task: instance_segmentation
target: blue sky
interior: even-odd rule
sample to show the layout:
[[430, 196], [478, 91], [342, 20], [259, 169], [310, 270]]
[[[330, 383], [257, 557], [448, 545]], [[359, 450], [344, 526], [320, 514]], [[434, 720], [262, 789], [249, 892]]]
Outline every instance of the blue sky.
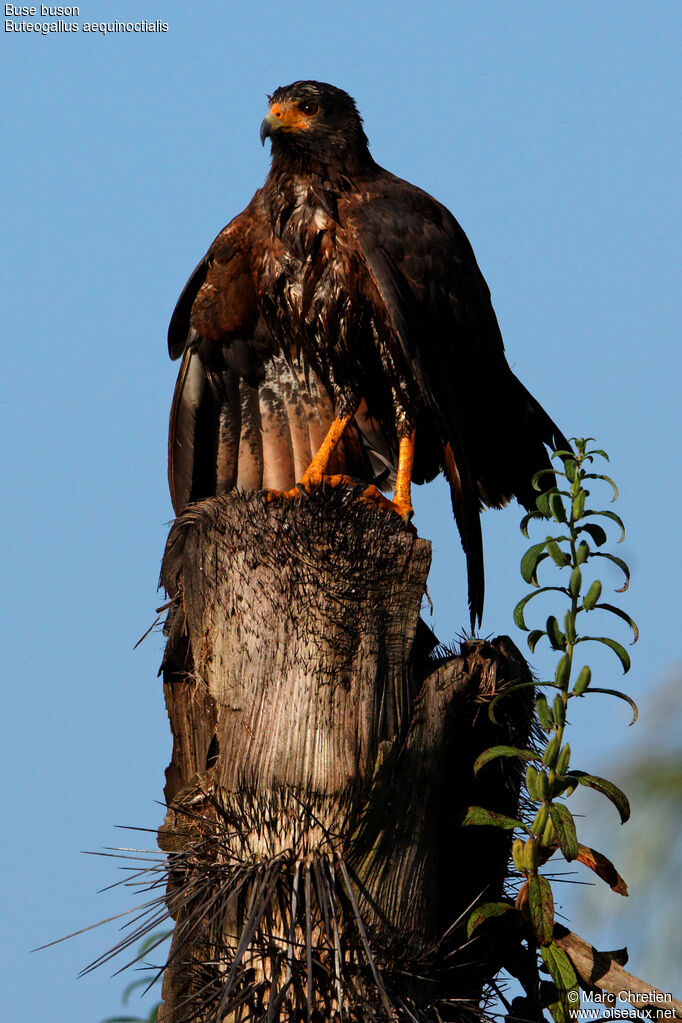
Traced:
[[[128, 894], [95, 895], [115, 877], [111, 861], [82, 856], [79, 850], [148, 842], [113, 825], [157, 826], [170, 741], [158, 672], [162, 639], [155, 633], [133, 652], [133, 645], [154, 619], [158, 570], [171, 512], [164, 473], [167, 418], [176, 369], [167, 359], [164, 331], [187, 275], [219, 229], [246, 204], [267, 173], [268, 155], [257, 140], [267, 92], [298, 78], [318, 78], [342, 86], [357, 98], [377, 161], [429, 191], [451, 208], [468, 233], [492, 292], [512, 367], [568, 434], [593, 434], [610, 453], [628, 535], [622, 551], [634, 571], [631, 589], [622, 602], [642, 628], [627, 686], [644, 707], [655, 683], [679, 664], [679, 350], [678, 331], [681, 6], [676, 2], [540, 2], [312, 3], [190, 4], [88, 0], [77, 21], [164, 20], [167, 34], [2, 34], [2, 303], [5, 343], [1, 389], [4, 565], [6, 803], [9, 821], [3, 845], [8, 974], [4, 993], [7, 1019], [97, 1020], [117, 1010], [121, 983], [108, 981], [108, 970], [76, 982], [77, 971], [114, 939], [109, 929], [30, 956], [27, 949], [127, 907]], [[418, 492], [416, 526], [435, 544], [430, 589], [439, 637], [451, 640], [466, 622], [464, 566], [443, 487], [435, 484]], [[516, 508], [484, 516], [488, 589], [484, 633], [509, 633], [522, 646], [510, 613], [525, 589], [517, 570], [524, 547]], [[578, 766], [596, 770], [630, 743], [626, 709], [586, 701], [572, 745]], [[595, 660], [604, 687], [620, 685], [618, 664]], [[609, 852], [622, 841], [614, 815]], [[533, 662], [541, 675], [549, 662], [538, 656]]]

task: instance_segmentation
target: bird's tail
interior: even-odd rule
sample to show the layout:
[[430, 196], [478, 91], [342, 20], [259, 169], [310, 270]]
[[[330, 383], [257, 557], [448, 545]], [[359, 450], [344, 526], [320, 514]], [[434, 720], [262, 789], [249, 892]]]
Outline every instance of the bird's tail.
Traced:
[[477, 623], [481, 624], [484, 600], [484, 567], [480, 512], [480, 502], [468, 474], [460, 474], [450, 443], [444, 446], [444, 472], [450, 488], [452, 506], [466, 559], [468, 583], [468, 596], [471, 628], [473, 633]]

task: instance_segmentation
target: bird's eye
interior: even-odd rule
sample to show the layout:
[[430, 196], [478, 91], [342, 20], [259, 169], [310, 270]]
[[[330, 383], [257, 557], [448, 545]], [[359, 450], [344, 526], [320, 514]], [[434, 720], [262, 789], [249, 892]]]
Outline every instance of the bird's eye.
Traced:
[[312, 116], [316, 114], [319, 108], [317, 104], [313, 102], [306, 102], [299, 104], [299, 108], [302, 113], [308, 116]]

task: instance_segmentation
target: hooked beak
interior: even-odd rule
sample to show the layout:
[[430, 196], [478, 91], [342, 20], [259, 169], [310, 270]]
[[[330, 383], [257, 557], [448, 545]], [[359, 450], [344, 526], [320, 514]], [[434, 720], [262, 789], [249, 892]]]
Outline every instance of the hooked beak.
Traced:
[[263, 120], [260, 129], [260, 139], [263, 146], [267, 138], [271, 136], [275, 131], [282, 129], [281, 121], [270, 111]]

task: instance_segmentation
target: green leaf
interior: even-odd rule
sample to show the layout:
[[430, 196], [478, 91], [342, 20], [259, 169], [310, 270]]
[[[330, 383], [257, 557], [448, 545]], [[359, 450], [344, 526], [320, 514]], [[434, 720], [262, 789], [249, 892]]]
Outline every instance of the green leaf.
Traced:
[[566, 515], [562, 499], [559, 493], [555, 491], [555, 492], [549, 494], [549, 507], [553, 517], [557, 522], [566, 523]]
[[[546, 476], [551, 476], [553, 480], [557, 476], [562, 476], [565, 474], [557, 468], [554, 467], [550, 468], [543, 468], [532, 476], [532, 485], [535, 490], [547, 493], [546, 489], [541, 487], [540, 484], [541, 479]], [[549, 488], [551, 489], [556, 491], [556, 488]]]
[[506, 697], [519, 690], [527, 688], [537, 688], [537, 682], [532, 681], [530, 682], [517, 683], [507, 687], [497, 694], [490, 703], [488, 710], [489, 719], [496, 725], [500, 723], [496, 718], [495, 710], [497, 703]]
[[619, 493], [618, 489], [614, 481], [608, 476], [604, 474], [588, 473], [583, 474], [583, 479], [590, 479], [601, 480], [608, 483], [612, 487], [614, 495], [612, 499], [612, 502], [618, 499]]
[[461, 821], [461, 826], [489, 826], [507, 830], [521, 829], [528, 831], [527, 827], [521, 822], [515, 819], [479, 806], [471, 806], [467, 808], [464, 816]]
[[619, 813], [621, 821], [623, 824], [630, 818], [630, 807], [629, 802], [625, 794], [616, 785], [609, 781], [598, 776], [591, 775], [581, 771], [572, 770], [568, 777], [576, 779], [579, 784], [595, 789], [605, 795], [614, 805]]
[[561, 850], [566, 860], [570, 862], [578, 856], [578, 843], [575, 825], [572, 815], [565, 805], [558, 803], [553, 803], [550, 807], [550, 814]]
[[527, 640], [527, 644], [532, 654], [533, 653], [539, 640], [546, 635], [545, 630], [535, 629], [530, 632]]
[[625, 561], [611, 554], [603, 552], [592, 552], [592, 556], [604, 558], [612, 562], [618, 566], [624, 574], [626, 581], [622, 587], [616, 590], [616, 592], [623, 592], [628, 589], [630, 578], [630, 571], [628, 566]]
[[554, 991], [547, 1007], [555, 1023], [575, 1023], [580, 1017], [580, 996], [577, 977], [569, 957], [556, 942], [552, 942], [549, 946], [541, 948], [543, 961], [551, 976], [554, 983]]
[[557, 687], [562, 689], [567, 685], [570, 675], [571, 661], [568, 654], [564, 654], [560, 659], [558, 663], [555, 675], [555, 682]]
[[627, 695], [617, 690], [595, 687], [590, 687], [588, 694], [597, 693], [611, 695], [620, 699], [627, 703], [633, 711], [633, 717], [628, 726], [632, 726], [638, 718], [638, 708], [634, 700]]
[[627, 673], [631, 666], [630, 658], [624, 647], [619, 643], [609, 637], [601, 637], [585, 636], [576, 639], [575, 643], [592, 642], [597, 642], [602, 644], [613, 650], [616, 655], [619, 659], [623, 668], [623, 674]]
[[599, 603], [593, 606], [599, 609], [604, 609], [617, 616], [627, 623], [633, 631], [633, 638], [632, 643], [634, 644], [639, 639], [639, 631], [637, 626], [633, 619], [625, 612], [621, 609], [609, 603]]
[[514, 911], [514, 906], [506, 902], [489, 902], [475, 908], [469, 916], [467, 924], [467, 938], [470, 939], [475, 929], [487, 919], [497, 918], [511, 910]]
[[602, 589], [602, 585], [599, 580], [595, 580], [590, 586], [583, 599], [582, 605], [581, 609], [587, 611], [592, 610], [601, 596]]
[[538, 787], [541, 797], [545, 802], [549, 802], [551, 797], [550, 793], [548, 775], [543, 771], [538, 771]]
[[563, 776], [566, 772], [568, 768], [570, 760], [570, 746], [567, 742], [561, 750], [561, 751], [557, 760], [556, 771], [559, 776]]
[[572, 517], [574, 521], [580, 520], [583, 516], [587, 491], [581, 489], [572, 501]]
[[[533, 835], [542, 836], [549, 816], [549, 806], [545, 802], [539, 809], [534, 820], [533, 821], [530, 830]], [[542, 775], [546, 780], [546, 775]]]
[[537, 581], [537, 569], [540, 563], [549, 556], [545, 551], [545, 542], [533, 545], [529, 548], [521, 559], [520, 568], [521, 574], [525, 582], [537, 587], [539, 585]]
[[576, 528], [576, 533], [586, 532], [592, 539], [595, 544], [599, 547], [606, 543], [608, 538], [604, 529], [597, 524], [593, 523], [586, 523]]
[[554, 940], [550, 945], [543, 947], [541, 953], [543, 960], [558, 990], [563, 993], [575, 992], [579, 991], [577, 976], [570, 959], [563, 949]]
[[557, 619], [553, 616], [549, 616], [546, 623], [546, 632], [553, 650], [565, 650], [566, 644], [566, 638], [559, 628]]
[[554, 726], [554, 721], [546, 697], [541, 693], [537, 696], [535, 705], [537, 714], [542, 728], [547, 732], [551, 731]]
[[583, 666], [573, 687], [572, 695], [581, 696], [586, 692], [591, 680], [591, 669], [587, 666]]
[[576, 478], [578, 470], [577, 463], [574, 457], [567, 457], [563, 463], [565, 475], [569, 482], [573, 483]]
[[566, 613], [564, 621], [564, 629], [566, 638], [569, 643], [574, 644], [577, 637], [575, 623], [575, 616], [570, 608]]
[[560, 458], [563, 462], [564, 459], [569, 458], [575, 460], [575, 451], [568, 449], [555, 449], [552, 453], [551, 457], [554, 459]]
[[587, 561], [591, 552], [588, 544], [584, 540], [579, 543], [576, 552], [576, 565], [582, 565]]
[[[535, 502], [539, 515], [545, 518], [549, 518], [551, 514], [549, 506], [549, 501], [547, 493], [542, 492], [538, 494]], [[538, 488], [534, 482], [533, 485], [537, 490]]]
[[488, 763], [495, 759], [512, 757], [520, 759], [526, 762], [533, 761], [539, 761], [541, 758], [539, 754], [531, 751], [505, 745], [500, 745], [490, 748], [481, 753], [475, 762], [474, 767], [474, 773], [477, 774], [480, 769]]
[[553, 941], [554, 907], [551, 887], [547, 879], [535, 872], [531, 872], [528, 877], [528, 904], [531, 921], [536, 938], [541, 946], [548, 946]]
[[534, 519], [543, 517], [539, 511], [531, 511], [524, 516], [520, 524], [520, 530], [525, 537], [529, 538], [528, 527], [529, 523]]
[[557, 566], [562, 568], [570, 563], [570, 559], [569, 555], [562, 551], [556, 539], [564, 540], [564, 537], [558, 538], [546, 537], [545, 546], [548, 553]]
[[558, 735], [554, 735], [549, 741], [542, 755], [542, 763], [548, 767], [553, 767], [556, 762], [560, 748], [560, 744]]
[[522, 600], [518, 602], [513, 612], [513, 619], [516, 625], [524, 631], [529, 631], [525, 623], [524, 615], [524, 611], [529, 601], [543, 593], [550, 592], [558, 592], [568, 596], [568, 591], [565, 587], [551, 586], [545, 586], [533, 591], [525, 596]]
[[542, 800], [542, 797], [539, 791], [538, 778], [538, 770], [530, 763], [529, 763], [526, 770], [526, 785], [530, 798], [534, 801], [538, 802]]
[[624, 525], [621, 518], [614, 512], [607, 510], [595, 510], [587, 509], [584, 513], [584, 517], [591, 516], [601, 516], [606, 517], [615, 522], [619, 527], [621, 531], [621, 534], [617, 542], [620, 543], [624, 540], [626, 533]]

